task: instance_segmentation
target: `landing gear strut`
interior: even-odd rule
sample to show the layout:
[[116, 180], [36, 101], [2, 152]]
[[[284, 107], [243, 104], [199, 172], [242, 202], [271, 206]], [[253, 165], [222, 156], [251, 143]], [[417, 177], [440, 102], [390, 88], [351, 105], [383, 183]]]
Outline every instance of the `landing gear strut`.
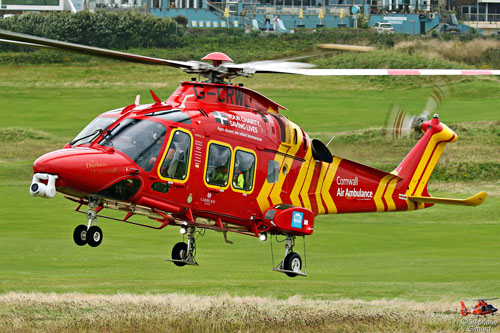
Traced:
[[102, 229], [97, 226], [97, 214], [98, 204], [95, 199], [89, 199], [87, 216], [88, 218], [88, 225], [78, 225], [75, 229], [73, 234], [73, 238], [76, 244], [80, 246], [87, 244], [92, 247], [96, 247], [101, 244], [103, 237]]
[[[284, 273], [290, 277], [294, 277], [298, 275], [303, 276], [307, 276], [306, 272], [302, 272], [302, 260], [301, 256], [297, 253], [293, 251], [295, 243], [295, 236], [287, 235], [285, 242], [285, 256], [284, 258], [277, 267], [273, 268], [273, 271], [281, 272]], [[272, 250], [272, 239], [271, 241], [271, 252]], [[273, 258], [273, 267], [274, 265], [274, 256]], [[305, 243], [304, 245], [304, 253], [305, 251]]]
[[176, 266], [193, 265], [198, 266], [198, 264], [195, 260], [196, 251], [195, 234], [195, 227], [186, 227], [187, 244], [184, 242], [180, 242], [175, 245], [172, 250], [172, 259], [166, 259], [166, 261], [172, 261]]

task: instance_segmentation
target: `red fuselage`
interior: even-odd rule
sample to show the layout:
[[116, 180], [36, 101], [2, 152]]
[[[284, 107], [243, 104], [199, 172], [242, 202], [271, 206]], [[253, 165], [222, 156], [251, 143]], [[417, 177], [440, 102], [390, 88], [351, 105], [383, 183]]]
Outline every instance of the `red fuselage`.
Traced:
[[[427, 195], [426, 183], [441, 151], [440, 143], [454, 140], [454, 133], [444, 135], [439, 121], [427, 123], [428, 137], [412, 156], [407, 157], [400, 166], [409, 167], [389, 173], [331, 155], [326, 147], [316, 140], [311, 140], [302, 129], [278, 113], [279, 105], [256, 92], [239, 86], [223, 84], [184, 82], [166, 102], [147, 105], [133, 105], [102, 114], [79, 135], [72, 145], [40, 157], [34, 164], [34, 173], [59, 175], [55, 185], [58, 192], [84, 200], [93, 197], [145, 206], [171, 215], [175, 218], [192, 222], [196, 217], [214, 221], [220, 227], [225, 223], [256, 235], [261, 231], [305, 235], [313, 233], [314, 216], [318, 214], [407, 210], [430, 206], [409, 201], [406, 195]], [[408, 176], [404, 179], [397, 175], [407, 172]], [[420, 158], [428, 152], [427, 161]], [[290, 207], [296, 208], [291, 216]]]

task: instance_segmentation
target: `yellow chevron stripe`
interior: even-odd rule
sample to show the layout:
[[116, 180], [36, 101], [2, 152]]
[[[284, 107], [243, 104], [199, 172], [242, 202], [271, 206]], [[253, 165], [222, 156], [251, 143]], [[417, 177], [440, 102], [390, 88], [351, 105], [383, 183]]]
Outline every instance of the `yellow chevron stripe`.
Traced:
[[[414, 174], [413, 175], [409, 185], [409, 189], [407, 193], [409, 194], [413, 194], [415, 189], [418, 185], [424, 169], [436, 144], [436, 140], [434, 138], [435, 134], [430, 140], [421, 158]], [[418, 195], [420, 194], [416, 193], [414, 194]]]
[[304, 184], [308, 168], [309, 160], [310, 159], [312, 155], [312, 151], [310, 147], [309, 146], [305, 156], [305, 162], [302, 162], [300, 170], [295, 183], [291, 192], [290, 197], [292, 204], [299, 207], [301, 206], [301, 203], [299, 198], [299, 194], [303, 184]]
[[392, 196], [395, 190], [396, 185], [398, 181], [398, 178], [393, 178], [389, 183], [387, 187], [386, 194], [385, 192], [384, 198], [386, 202], [388, 207], [388, 211], [392, 211], [396, 210], [396, 206]]
[[326, 208], [329, 214], [333, 214], [337, 213], [337, 209], [333, 199], [330, 193], [330, 190], [337, 171], [339, 165], [342, 159], [338, 157], [334, 157], [334, 158], [327, 171], [321, 190], [321, 196], [326, 205]]
[[437, 146], [433, 156], [428, 165], [426, 170], [422, 177], [418, 186], [417, 185], [416, 195], [421, 195], [438, 161], [446, 145], [446, 142], [442, 142]]
[[[270, 207], [268, 199], [271, 192], [275, 183], [268, 183], [267, 180], [264, 180], [264, 183], [258, 195], [256, 200], [260, 208], [262, 213], [263, 213]], [[275, 156], [274, 160], [279, 163], [280, 163], [280, 169], [281, 171], [281, 166], [283, 162], [284, 156], [279, 154], [275, 154]], [[289, 149], [288, 148], [283, 146], [284, 145], [280, 145], [278, 149], [278, 151], [287, 153], [285, 152]]]
[[[284, 164], [285, 166], [286, 164], [288, 172], [285, 176], [281, 171], [280, 173], [278, 182], [274, 184], [274, 186], [270, 195], [271, 200], [273, 205], [278, 204], [283, 202], [280, 196], [282, 192], [285, 179], [290, 173], [294, 159], [289, 157], [285, 157], [283, 163], [280, 164], [280, 172]], [[291, 140], [293, 145], [287, 149], [287, 154], [290, 155], [295, 156], [297, 152], [302, 145], [303, 136], [302, 132], [298, 126], [291, 122], [288, 123], [291, 129], [291, 133], [297, 132], [297, 144], [293, 144], [293, 140]], [[293, 131], [294, 128], [297, 131]]]
[[318, 210], [318, 214], [323, 214], [325, 213], [325, 209], [323, 206], [321, 197], [321, 193], [322, 187], [326, 172], [329, 167], [329, 163], [321, 162], [321, 168], [317, 185], [315, 193]]
[[301, 197], [304, 204], [304, 208], [310, 209], [311, 211], [311, 205], [309, 197], [309, 190], [311, 183], [312, 177], [314, 173], [314, 167], [315, 161], [312, 157], [307, 165], [307, 173], [305, 179], [304, 184], [300, 193], [300, 197]]
[[273, 183], [269, 183], [265, 180], [260, 192], [259, 193], [256, 200], [260, 208], [262, 213], [264, 213], [269, 207], [268, 196], [274, 184]]
[[287, 166], [288, 171], [290, 170], [293, 160], [293, 159], [288, 157], [280, 156], [280, 158], [276, 158], [275, 160], [280, 163], [280, 168], [279, 173], [278, 182], [274, 183], [274, 186], [269, 196], [270, 200], [271, 199], [273, 207], [275, 205], [283, 202], [280, 196], [285, 179], [289, 172], [287, 172], [287, 175], [284, 175], [281, 171], [284, 165], [288, 165]]
[[382, 178], [378, 186], [375, 194], [373, 199], [374, 199], [377, 208], [377, 212], [383, 211], [385, 210], [384, 205], [382, 199], [382, 197], [389, 181], [395, 175], [389, 174]]

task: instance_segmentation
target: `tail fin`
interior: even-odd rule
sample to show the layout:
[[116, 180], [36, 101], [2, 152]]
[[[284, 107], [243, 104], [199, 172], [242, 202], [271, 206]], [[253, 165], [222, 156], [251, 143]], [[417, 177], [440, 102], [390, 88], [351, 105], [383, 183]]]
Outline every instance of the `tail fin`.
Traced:
[[[414, 197], [423, 196], [429, 196], [427, 189], [427, 183], [447, 143], [454, 142], [457, 140], [457, 135], [447, 126], [439, 121], [437, 113], [431, 121], [425, 121], [422, 125], [422, 129], [425, 133], [415, 146], [401, 163], [392, 173], [404, 179], [398, 186], [403, 186], [406, 191], [406, 195]], [[427, 203], [419, 202], [417, 208], [424, 208]]]
[[468, 314], [467, 309], [463, 301], [461, 301], [461, 303], [462, 309], [460, 311], [463, 316], [467, 316], [469, 313]]

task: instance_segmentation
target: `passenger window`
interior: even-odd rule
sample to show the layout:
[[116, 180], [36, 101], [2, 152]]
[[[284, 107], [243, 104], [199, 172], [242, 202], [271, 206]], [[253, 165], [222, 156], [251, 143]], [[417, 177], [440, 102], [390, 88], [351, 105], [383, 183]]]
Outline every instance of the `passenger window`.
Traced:
[[160, 173], [163, 177], [182, 180], [186, 178], [188, 170], [190, 153], [191, 141], [190, 135], [182, 131], [178, 130], [173, 134], [173, 137], [160, 169]]
[[253, 181], [255, 166], [255, 157], [252, 153], [240, 150], [237, 150], [235, 154], [234, 170], [233, 179], [233, 188], [248, 191], [252, 189], [253, 185]]
[[279, 163], [273, 160], [270, 160], [268, 164], [267, 182], [270, 183], [274, 183], [278, 182], [280, 165]]
[[231, 158], [231, 148], [217, 144], [211, 144], [209, 147], [208, 161], [206, 173], [206, 180], [208, 184], [224, 187], [228, 186], [229, 170]]

